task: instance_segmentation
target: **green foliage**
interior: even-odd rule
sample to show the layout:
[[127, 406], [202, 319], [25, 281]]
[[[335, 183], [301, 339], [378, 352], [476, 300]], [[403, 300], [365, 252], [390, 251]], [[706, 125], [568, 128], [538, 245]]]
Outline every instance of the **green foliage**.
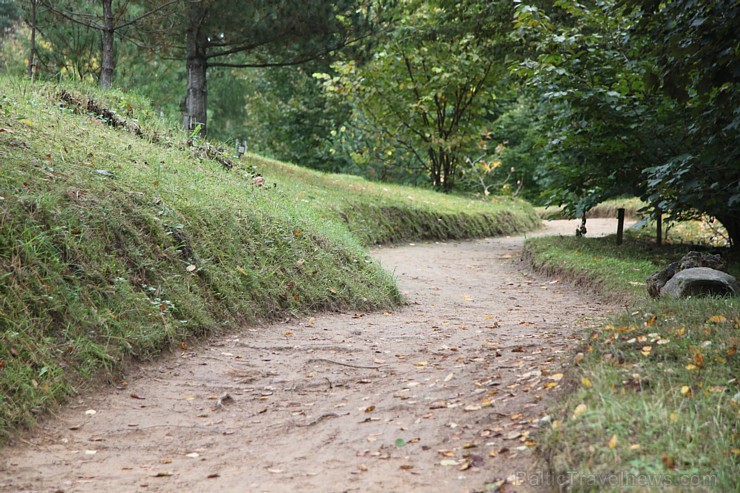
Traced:
[[399, 166], [419, 174], [419, 170], [424, 170], [434, 187], [448, 191], [452, 189], [464, 157], [472, 157], [481, 136], [487, 100], [506, 73], [505, 55], [508, 42], [502, 35], [511, 12], [505, 5], [470, 1], [460, 2], [413, 1], [404, 3], [394, 10], [385, 35], [374, 50], [371, 61], [361, 64], [349, 61], [335, 65], [339, 76], [322, 75], [326, 87], [340, 98], [349, 100], [354, 113], [347, 126], [351, 126], [349, 153], [356, 162], [383, 162], [394, 168]]
[[[737, 375], [740, 370], [736, 334], [740, 324], [740, 304], [737, 298], [702, 298], [683, 300], [647, 300], [644, 278], [685, 254], [688, 246], [657, 250], [651, 243], [631, 240], [618, 248], [611, 237], [602, 239], [548, 238], [529, 240], [526, 247], [535, 268], [569, 279], [575, 279], [590, 289], [597, 288], [603, 296], [629, 303], [628, 309], [595, 328], [579, 348], [585, 357], [563, 380], [572, 392], [553, 409], [551, 423], [539, 436], [540, 448], [552, 477], [567, 480], [570, 491], [621, 491], [637, 486], [640, 491], [736, 491], [738, 487], [737, 466], [738, 439], [735, 430], [740, 396]], [[735, 263], [733, 275], [740, 275]]]
[[737, 145], [737, 81], [726, 74], [736, 73], [737, 54], [730, 33], [737, 29], [737, 8], [730, 3], [670, 2], [663, 3], [621, 2], [614, 0], [592, 4], [577, 4], [561, 1], [541, 3], [541, 7], [519, 4], [516, 18], [517, 34], [528, 39], [533, 50], [532, 56], [516, 70], [542, 91], [540, 97], [547, 105], [551, 127], [547, 152], [552, 163], [547, 170], [552, 203], [564, 204], [578, 215], [605, 199], [626, 194], [641, 196], [650, 206], [678, 219], [704, 213], [719, 218], [737, 244], [740, 234], [740, 204]]

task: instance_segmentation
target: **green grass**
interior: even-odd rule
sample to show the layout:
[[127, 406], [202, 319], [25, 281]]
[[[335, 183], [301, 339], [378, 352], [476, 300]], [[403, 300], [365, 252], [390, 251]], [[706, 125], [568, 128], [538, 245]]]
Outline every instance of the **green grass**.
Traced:
[[[146, 101], [129, 94], [66, 85], [75, 102], [62, 102], [62, 87], [0, 77], [0, 264], [0, 441], [89, 384], [117, 378], [127, 361], [149, 358], [194, 338], [289, 316], [297, 317], [318, 310], [370, 310], [393, 306], [402, 300], [393, 278], [368, 256], [365, 245], [379, 242], [470, 237], [532, 229], [539, 222], [532, 208], [521, 201], [476, 202], [404, 188], [374, 185], [352, 177], [330, 176], [251, 156], [239, 161], [206, 142], [185, 143], [188, 137], [157, 119]], [[250, 168], [255, 165], [267, 180], [269, 187], [254, 186]], [[233, 162], [233, 169], [226, 169], [221, 162]], [[105, 118], [102, 110], [116, 110]]]
[[[645, 288], [644, 278], [687, 253], [689, 245], [658, 247], [631, 236], [618, 248], [613, 238], [546, 238], [529, 240], [526, 247], [528, 257], [537, 270], [571, 279], [594, 288], [604, 296], [627, 304], [625, 311], [585, 336], [581, 351], [585, 357], [566, 377], [571, 393], [553, 411], [554, 423], [540, 435], [540, 450], [554, 481], [568, 482], [568, 491], [737, 491], [740, 444], [737, 426], [740, 409], [738, 348], [740, 324], [740, 298], [711, 298], [679, 300], [649, 300]], [[739, 259], [731, 259], [735, 277], [740, 275]]]
[[266, 178], [268, 185], [275, 179], [280, 183], [279, 188], [298, 202], [322, 211], [329, 217], [345, 223], [354, 236], [366, 245], [424, 239], [429, 240], [443, 240], [482, 237], [529, 231], [539, 227], [540, 221], [534, 209], [527, 203], [514, 198], [504, 197], [494, 197], [487, 200], [441, 194], [433, 191], [396, 185], [372, 183], [356, 176], [321, 173], [313, 170], [248, 155], [243, 159], [248, 165], [253, 166]]

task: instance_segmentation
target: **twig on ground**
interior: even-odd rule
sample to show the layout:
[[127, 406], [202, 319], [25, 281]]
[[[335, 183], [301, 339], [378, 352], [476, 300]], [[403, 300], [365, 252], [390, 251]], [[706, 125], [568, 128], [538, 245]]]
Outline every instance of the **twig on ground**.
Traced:
[[324, 362], [344, 366], [352, 368], [363, 369], [367, 369], [380, 370], [380, 366], [371, 366], [355, 365], [336, 361], [323, 358], [312, 358], [307, 360], [306, 364], [314, 362]]

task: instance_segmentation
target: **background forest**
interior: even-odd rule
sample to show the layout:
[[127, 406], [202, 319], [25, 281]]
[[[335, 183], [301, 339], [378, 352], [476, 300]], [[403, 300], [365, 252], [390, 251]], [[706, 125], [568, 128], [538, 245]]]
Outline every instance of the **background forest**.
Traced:
[[231, 0], [0, 0], [0, 71], [34, 79], [77, 80], [144, 94], [164, 117], [181, 123], [189, 134], [230, 143], [246, 142], [249, 151], [324, 171], [357, 174], [374, 180], [431, 187], [447, 192], [521, 196], [537, 204], [559, 204], [578, 216], [606, 198], [640, 196], [651, 212], [674, 218], [708, 215], [723, 223], [735, 247], [740, 243], [740, 171], [737, 141], [740, 113], [738, 97], [738, 5], [735, 0], [675, 1], [600, 0], [579, 2], [544, 0], [495, 2], [476, 0], [241, 1]]

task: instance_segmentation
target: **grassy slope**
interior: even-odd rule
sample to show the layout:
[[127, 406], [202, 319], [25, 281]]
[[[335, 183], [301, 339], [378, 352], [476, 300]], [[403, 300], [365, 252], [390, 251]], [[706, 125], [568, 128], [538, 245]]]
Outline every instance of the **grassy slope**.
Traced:
[[516, 198], [496, 197], [486, 202], [469, 198], [443, 195], [432, 191], [388, 184], [375, 184], [355, 176], [327, 174], [254, 156], [246, 156], [245, 162], [255, 167], [266, 177], [268, 185], [274, 179], [281, 183], [280, 188], [301, 203], [323, 211], [328, 216], [346, 224], [354, 236], [365, 244], [378, 244], [408, 240], [439, 240], [481, 237], [527, 231], [538, 227], [540, 222], [533, 208]]
[[[192, 338], [238, 325], [317, 310], [366, 310], [398, 304], [400, 296], [392, 278], [367, 256], [364, 244], [404, 239], [463, 237], [530, 229], [538, 222], [532, 208], [522, 203], [483, 204], [396, 187], [376, 186], [355, 178], [327, 176], [252, 156], [228, 171], [216, 161], [200, 157], [200, 149], [183, 145], [183, 138], [154, 118], [146, 103], [131, 95], [66, 88], [83, 104], [79, 107], [60, 104], [60, 88], [0, 77], [0, 263], [0, 440], [93, 379], [114, 376], [130, 358], [145, 358]], [[114, 109], [141, 131], [113, 129], [99, 117], [101, 106]], [[274, 187], [254, 187], [247, 166], [256, 165]]]
[[[569, 483], [570, 491], [737, 491], [740, 486], [737, 475], [740, 446], [737, 428], [740, 396], [737, 378], [740, 372], [737, 350], [740, 325], [740, 300], [723, 298], [676, 300], [649, 300], [645, 288], [644, 278], [686, 253], [688, 247], [679, 245], [661, 250], [632, 237], [621, 247], [615, 247], [613, 237], [604, 239], [548, 238], [530, 240], [527, 244], [527, 254], [535, 268], [548, 273], [573, 279], [597, 288], [604, 296], [628, 302], [629, 308], [603, 326], [594, 328], [581, 349], [585, 358], [569, 375], [570, 394], [553, 413], [556, 421], [541, 437], [541, 450], [555, 479]], [[730, 272], [740, 278], [740, 265], [736, 260]]]

